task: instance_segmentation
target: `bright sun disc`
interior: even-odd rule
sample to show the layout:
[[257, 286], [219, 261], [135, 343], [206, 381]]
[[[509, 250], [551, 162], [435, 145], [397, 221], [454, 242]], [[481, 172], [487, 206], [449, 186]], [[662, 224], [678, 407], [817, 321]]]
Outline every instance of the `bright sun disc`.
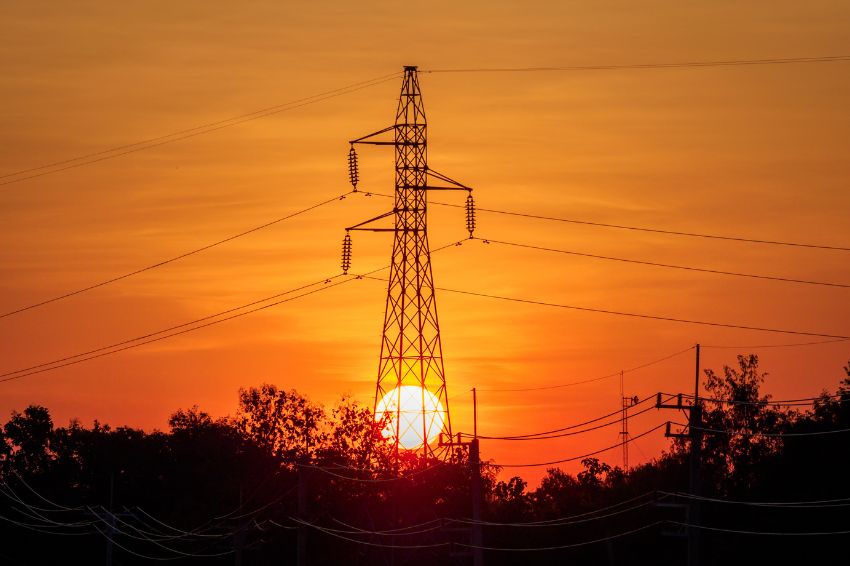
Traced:
[[[381, 399], [376, 408], [375, 419], [379, 422], [384, 418], [385, 414], [389, 416], [387, 424], [381, 432], [383, 436], [389, 440], [394, 441], [400, 428], [400, 434], [398, 438], [400, 447], [410, 450], [419, 448], [423, 446], [423, 431], [429, 445], [435, 440], [443, 429], [445, 418], [445, 410], [435, 395], [426, 389], [413, 385], [406, 385], [394, 389], [389, 392]], [[400, 423], [396, 423], [397, 412]]]

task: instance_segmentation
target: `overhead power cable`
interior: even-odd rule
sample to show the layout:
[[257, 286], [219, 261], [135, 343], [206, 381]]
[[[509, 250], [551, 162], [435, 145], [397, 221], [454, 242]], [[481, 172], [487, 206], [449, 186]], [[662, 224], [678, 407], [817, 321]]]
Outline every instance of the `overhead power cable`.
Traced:
[[850, 530], [826, 531], [794, 532], [774, 532], [734, 529], [707, 526], [705, 525], [698, 525], [682, 522], [667, 520], [668, 523], [687, 528], [693, 528], [710, 531], [734, 534], [766, 536], [823, 536], [846, 535], [850, 534]]
[[[631, 373], [660, 363], [671, 359], [694, 349], [694, 346], [689, 346], [688, 348], [649, 362], [624, 370], [619, 371], [596, 377], [547, 386], [516, 388], [480, 388], [476, 391], [483, 392], [523, 392], [549, 390], [568, 387], [600, 381], [620, 376], [621, 373]], [[619, 414], [623, 411], [619, 410], [615, 414]]]
[[828, 56], [769, 58], [718, 60], [686, 61], [663, 63], [645, 63], [594, 65], [551, 66], [517, 67], [485, 67], [428, 69], [419, 71], [423, 73], [478, 73], [501, 72], [572, 72], [595, 71], [694, 68], [725, 67], [767, 65], [794, 64], [827, 63], [845, 62], [850, 61], [850, 55], [832, 55]]
[[[584, 427], [591, 424], [616, 416], [622, 416], [622, 409], [617, 410], [588, 420], [563, 427], [530, 434], [499, 437], [496, 438], [526, 438], [549, 435]], [[637, 407], [651, 400], [655, 400], [657, 396], [653, 395], [640, 400], [635, 404], [629, 408]], [[678, 395], [662, 393], [662, 395], [667, 396], [672, 399]], [[473, 436], [466, 433], [460, 433], [464, 436]], [[478, 438], [488, 438], [479, 435]], [[654, 404], [651, 408], [655, 408]]]
[[285, 103], [225, 119], [174, 132], [160, 136], [95, 152], [20, 170], [0, 176], [0, 186], [16, 183], [107, 160], [153, 148], [209, 133], [250, 121], [255, 120], [348, 94], [393, 80], [402, 75], [399, 71], [391, 74], [381, 76]]
[[793, 501], [768, 502], [754, 501], [731, 500], [727, 499], [706, 497], [682, 492], [673, 492], [659, 491], [659, 493], [674, 497], [703, 501], [713, 503], [748, 506], [774, 508], [787, 508], [792, 509], [801, 508], [805, 509], [810, 508], [818, 508], [841, 507], [850, 505], [850, 497], [821, 500]]
[[578, 519], [562, 520], [545, 523], [526, 523], [518, 522], [510, 523], [504, 522], [478, 521], [462, 519], [450, 519], [451, 522], [470, 525], [479, 525], [491, 527], [533, 528], [543, 528], [560, 527], [597, 521], [624, 514], [656, 504], [656, 500], [651, 500], [604, 514]]
[[[511, 297], [479, 292], [442, 287], [435, 287], [435, 289], [445, 292], [513, 302], [580, 311], [644, 319], [727, 328], [775, 333], [833, 338], [850, 339], [848, 336], [824, 333], [764, 327], [705, 321], [636, 313], [570, 305], [530, 299]], [[363, 275], [362, 278], [382, 281], [386, 281], [385, 279]]]
[[295, 517], [290, 517], [290, 520], [302, 526], [306, 526], [334, 537], [354, 543], [374, 547], [400, 549], [414, 549], [439, 548], [449, 546], [448, 542], [435, 543], [429, 544], [405, 544], [401, 545], [380, 543], [360, 540], [338, 533], [333, 530], [318, 525]]
[[[284, 296], [326, 283], [342, 276], [341, 274], [326, 278], [274, 295], [224, 311], [150, 333], [83, 352], [13, 371], [0, 374], [0, 382], [6, 381], [51, 370], [85, 361], [155, 341], [228, 320], [236, 316], [230, 317], [199, 326], [194, 326], [202, 323]], [[272, 304], [240, 314], [239, 316], [280, 304], [287, 301], [279, 301]], [[173, 331], [186, 328], [187, 327], [194, 327], [177, 333], [169, 334]], [[155, 340], [153, 338], [162, 335], [167, 335]], [[318, 291], [314, 290], [306, 294], [311, 294]]]
[[7, 312], [0, 314], [0, 318], [4, 318], [90, 291], [116, 282], [169, 264], [186, 258], [261, 230], [329, 204], [343, 199], [354, 191], [346, 192], [271, 221], [225, 238], [178, 255], [135, 270], [131, 272], [102, 281], [77, 290], [68, 292], [52, 298]]
[[[784, 246], [846, 252], [850, 251], [850, 246], [842, 246], [750, 238], [739, 236], [731, 236], [672, 230], [666, 229], [615, 224], [542, 215], [530, 213], [479, 207], [475, 206], [476, 211], [533, 219], [607, 228], [644, 232], [667, 235], [680, 236], [747, 243]], [[465, 205], [429, 200], [427, 204], [455, 208], [465, 208]], [[365, 194], [394, 199], [393, 195], [371, 191]]]
[[570, 457], [546, 462], [536, 463], [503, 464], [499, 464], [500, 467], [505, 468], [536, 467], [549, 466], [580, 460], [602, 453], [615, 449], [620, 448], [625, 444], [633, 442], [638, 439], [648, 435], [666, 426], [666, 422], [637, 435], [630, 436], [624, 440], [610, 446], [577, 456]]
[[[689, 428], [711, 434], [718, 434], [734, 436], [753, 437], [783, 438], [788, 437], [803, 437], [818, 436], [847, 433], [850, 432], [850, 428], [794, 433], [775, 433], [738, 431], [690, 426]], [[684, 427], [689, 425], [673, 422], [671, 424]]]
[[480, 241], [486, 244], [498, 244], [508, 246], [589, 258], [665, 268], [722, 275], [790, 283], [843, 288], [850, 288], [850, 284], [818, 281], [757, 274], [745, 273], [670, 264], [607, 256], [554, 248], [486, 238], [481, 237]]
[[[507, 441], [534, 441], [555, 439], [583, 434], [616, 425], [622, 425], [622, 418], [589, 427], [571, 431], [549, 434], [545, 434], [537, 433], [528, 435], [516, 436], [489, 436], [479, 435], [475, 438], [488, 440]], [[649, 406], [641, 410], [633, 413], [629, 413], [629, 418], [633, 418], [653, 410], [657, 410], [656, 406]], [[462, 433], [462, 436], [473, 438], [473, 435], [466, 433]]]
[[742, 351], [751, 350], [777, 348], [795, 347], [830, 344], [848, 341], [846, 338], [819, 341], [801, 342], [794, 343], [751, 345], [742, 345], [738, 346], [730, 345], [701, 345], [701, 348], [720, 349], [734, 349]]
[[[778, 400], [770, 399], [763, 401], [742, 401], [699, 396], [699, 401], [710, 403], [732, 405], [771, 406], [784, 405], [782, 406], [801, 404], [810, 405], [817, 401], [837, 399], [844, 397], [844, 394], [829, 394], [815, 397], [798, 398], [790, 399], [780, 399]], [[693, 400], [694, 394], [682, 394], [682, 398]]]
[[461, 547], [485, 550], [490, 551], [515, 552], [532, 552], [562, 550], [590, 545], [617, 539], [650, 529], [662, 524], [665, 521], [657, 521], [652, 523], [633, 529], [604, 537], [594, 539], [570, 544], [552, 546], [530, 547], [526, 548], [498, 547], [474, 545], [457, 542], [456, 545]]
[[[330, 282], [345, 275], [339, 274], [268, 297], [182, 324], [77, 354], [0, 374], [0, 383], [6, 382], [81, 363], [198, 330], [260, 311], [332, 288], [389, 268], [389, 266], [383, 266], [360, 276], [351, 276], [341, 281]], [[430, 250], [433, 253], [459, 245], [458, 241]], [[270, 300], [285, 296], [300, 291], [305, 291], [298, 295], [288, 297], [266, 304]], [[311, 289], [322, 283], [326, 286]]]

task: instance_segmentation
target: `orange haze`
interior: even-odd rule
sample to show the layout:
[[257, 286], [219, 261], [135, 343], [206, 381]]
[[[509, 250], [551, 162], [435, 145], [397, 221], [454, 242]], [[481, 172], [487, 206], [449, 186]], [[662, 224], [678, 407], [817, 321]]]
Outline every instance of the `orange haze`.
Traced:
[[[0, 30], [0, 175], [180, 130], [420, 65], [420, 69], [609, 64], [849, 54], [850, 7], [846, 2], [649, 2], [538, 2], [532, 9], [505, 2], [243, 2], [90, 2], [6, 2]], [[850, 62], [690, 69], [421, 75], [429, 126], [429, 165], [476, 188], [477, 205], [604, 222], [771, 239], [849, 245]], [[391, 124], [400, 84], [395, 81], [287, 112], [110, 160], [0, 187], [0, 305], [5, 312], [181, 253], [347, 191], [347, 140]], [[331, 406], [344, 392], [372, 405], [385, 289], [379, 282], [360, 281], [165, 342], [0, 385], [0, 417], [32, 403], [47, 405], [60, 425], [73, 418], [162, 429], [170, 412], [196, 403], [216, 416], [234, 413], [238, 387], [272, 381]], [[385, 198], [355, 196], [191, 258], [49, 306], [0, 320], [3, 373], [188, 321], [338, 273], [342, 228], [388, 209]], [[471, 243], [433, 254], [437, 285], [596, 308], [850, 335], [850, 290], [743, 279]], [[471, 431], [471, 390], [553, 385], [627, 369], [699, 343], [715, 345], [760, 345], [818, 340], [547, 308], [437, 292], [454, 430]], [[479, 214], [477, 235], [603, 255], [850, 284], [850, 254], [694, 239]], [[572, 387], [528, 393], [480, 392], [480, 433], [491, 435], [532, 433], [616, 410], [621, 402], [617, 378]], [[807, 396], [837, 385], [850, 354], [848, 342], [794, 348], [705, 349], [702, 365], [719, 369], [739, 352], [758, 352], [775, 397]], [[617, 442], [618, 427], [531, 446], [484, 442], [483, 455], [503, 463], [557, 460]], [[693, 390], [694, 361], [691, 353], [625, 376], [629, 396]], [[392, 156], [385, 147], [361, 150], [361, 189], [391, 191]], [[353, 270], [364, 271], [386, 264], [391, 240], [382, 234], [356, 233]], [[431, 207], [431, 247], [465, 237], [464, 219], [459, 209]], [[634, 443], [632, 464], [654, 457], [666, 443], [659, 432]], [[652, 411], [630, 423], [635, 434], [671, 417]], [[464, 196], [447, 193], [436, 199], [461, 203]], [[536, 482], [544, 469], [519, 472]], [[619, 450], [603, 456], [619, 464]]]

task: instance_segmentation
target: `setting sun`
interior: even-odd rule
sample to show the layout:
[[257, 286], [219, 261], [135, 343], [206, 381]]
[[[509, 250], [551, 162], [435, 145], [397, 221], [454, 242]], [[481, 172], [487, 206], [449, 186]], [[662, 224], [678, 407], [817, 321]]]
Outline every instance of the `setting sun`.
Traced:
[[[393, 442], [398, 434], [399, 447], [410, 450], [416, 449], [423, 446], [423, 430], [426, 436], [428, 444], [432, 443], [439, 435], [443, 428], [445, 420], [445, 412], [444, 408], [435, 395], [422, 387], [411, 385], [406, 385], [394, 389], [387, 393], [378, 403], [375, 414], [375, 418], [378, 423], [389, 414], [388, 422], [382, 431], [383, 436]], [[396, 422], [396, 413], [400, 422]]]

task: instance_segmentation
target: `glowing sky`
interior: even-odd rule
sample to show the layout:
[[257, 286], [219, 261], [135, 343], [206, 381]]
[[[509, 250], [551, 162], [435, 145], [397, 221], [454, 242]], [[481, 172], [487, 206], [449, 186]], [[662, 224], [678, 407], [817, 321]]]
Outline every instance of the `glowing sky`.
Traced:
[[[242, 2], [95, 2], [4, 2], [0, 38], [0, 175], [141, 140], [322, 92], [418, 64], [421, 69], [610, 64], [850, 54], [850, 6], [845, 2], [666, 2], [537, 2], [530, 5], [499, 2]], [[476, 188], [477, 205], [612, 223], [840, 245], [849, 245], [850, 63], [690, 69], [503, 74], [422, 74], [421, 81], [429, 124], [429, 165]], [[389, 125], [393, 119], [400, 80], [160, 147], [0, 188], [0, 305], [4, 312], [182, 253], [347, 190], [347, 140]], [[48, 405], [60, 425], [72, 418], [163, 428], [171, 411], [196, 404], [218, 416], [235, 411], [237, 387], [273, 382], [330, 405], [344, 392], [372, 403], [385, 292], [382, 283], [361, 281], [179, 338], [0, 386], [0, 415], [33, 402]], [[183, 261], [50, 306], [0, 320], [3, 373], [184, 322], [337, 273], [343, 227], [387, 210], [385, 199], [354, 197]], [[850, 335], [850, 290], [724, 277], [470, 243], [434, 255], [435, 280], [443, 286], [599, 308], [723, 322]], [[627, 369], [694, 344], [747, 345], [805, 342], [805, 338], [666, 323], [514, 304], [437, 292], [454, 429], [471, 431], [471, 390], [552, 385]], [[850, 282], [848, 253], [725, 243], [479, 214], [479, 236], [635, 259], [844, 283]], [[620, 407], [618, 381], [613, 379], [562, 389], [527, 393], [481, 392], [479, 429], [485, 434], [522, 434], [593, 417]], [[807, 396], [838, 384], [850, 354], [847, 344], [757, 350], [776, 397]], [[482, 455], [507, 463], [558, 459], [617, 442], [615, 427], [534, 446], [482, 443]], [[627, 394], [692, 390], [694, 361], [689, 354], [626, 376]], [[392, 155], [384, 147], [361, 150], [361, 188], [391, 191]], [[357, 233], [354, 243], [354, 271], [385, 265], [391, 252], [389, 236]], [[432, 247], [465, 237], [463, 212], [433, 206], [429, 222]], [[634, 443], [632, 464], [654, 456], [665, 443], [659, 433]], [[734, 362], [735, 349], [705, 349], [704, 367]], [[650, 412], [631, 423], [635, 434], [669, 417]], [[543, 471], [522, 471], [533, 480]]]

